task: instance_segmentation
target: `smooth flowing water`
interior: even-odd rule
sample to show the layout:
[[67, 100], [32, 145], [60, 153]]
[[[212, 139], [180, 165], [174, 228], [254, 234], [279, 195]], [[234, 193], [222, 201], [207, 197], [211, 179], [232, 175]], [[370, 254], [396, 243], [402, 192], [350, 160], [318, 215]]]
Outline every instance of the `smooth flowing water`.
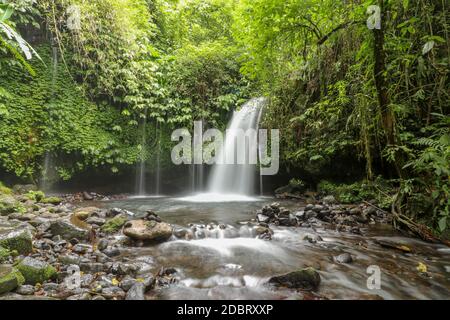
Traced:
[[[240, 155], [237, 154], [235, 130], [242, 129], [244, 132], [250, 129], [257, 130], [259, 126], [260, 116], [265, 99], [263, 98], [257, 98], [251, 100], [242, 107], [241, 110], [235, 112], [229, 126], [226, 137], [224, 142], [224, 146], [220, 153], [219, 157], [232, 160], [233, 164], [229, 164], [227, 160], [225, 164], [218, 164], [213, 167], [209, 186], [209, 190], [214, 193], [227, 194], [235, 194], [250, 195], [254, 194], [254, 185], [255, 175], [257, 172], [257, 168], [255, 164], [250, 164], [248, 160], [251, 156], [247, 153], [245, 164], [238, 164], [237, 159]], [[256, 153], [257, 141], [257, 133], [252, 141], [248, 141], [250, 147], [254, 147]]]
[[137, 166], [136, 175], [136, 194], [139, 196], [146, 196], [146, 163], [147, 141], [147, 131], [146, 126], [147, 128], [147, 109], [145, 109], [145, 115], [142, 121], [141, 128], [141, 140], [140, 149], [141, 147], [140, 161]]
[[[109, 207], [120, 207], [141, 214], [150, 209], [156, 211], [162, 219], [174, 225], [176, 231], [184, 230], [192, 235], [190, 240], [174, 237], [169, 241], [158, 245], [140, 248], [128, 247], [122, 257], [131, 261], [150, 261], [152, 270], [156, 272], [162, 267], [177, 268], [179, 282], [153, 292], [150, 298], [159, 299], [301, 299], [302, 294], [294, 290], [271, 288], [265, 284], [270, 277], [310, 266], [319, 270], [322, 280], [318, 294], [330, 299], [375, 299], [380, 297], [386, 299], [448, 299], [450, 290], [450, 251], [448, 247], [427, 243], [400, 235], [388, 226], [372, 226], [364, 230], [364, 236], [339, 232], [322, 227], [313, 228], [295, 228], [273, 227], [274, 235], [271, 241], [260, 240], [256, 236], [254, 226], [248, 223], [254, 216], [256, 210], [275, 200], [268, 198], [258, 198], [253, 201], [234, 202], [190, 202], [185, 198], [159, 198], [126, 200], [102, 203]], [[381, 268], [381, 290], [369, 290], [367, 284], [368, 277], [367, 268], [373, 264]], [[380, 247], [375, 240], [388, 240], [399, 242], [412, 248], [414, 253], [408, 254]], [[350, 253], [355, 261], [349, 264], [337, 264], [332, 258], [344, 252]], [[303, 239], [306, 234], [319, 235], [324, 239], [314, 244]], [[292, 210], [298, 209], [302, 204], [285, 200], [282, 205]], [[421, 274], [416, 270], [419, 262], [428, 266], [428, 275]]]

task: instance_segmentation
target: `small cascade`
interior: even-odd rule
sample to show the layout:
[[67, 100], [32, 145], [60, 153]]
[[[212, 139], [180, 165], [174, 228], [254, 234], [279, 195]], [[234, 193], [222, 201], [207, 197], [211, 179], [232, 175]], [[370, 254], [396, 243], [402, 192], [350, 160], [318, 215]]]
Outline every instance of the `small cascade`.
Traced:
[[[56, 175], [52, 157], [49, 151], [46, 151], [44, 156], [41, 174], [40, 186], [43, 191], [49, 191], [51, 188], [53, 180]], [[52, 66], [51, 81], [50, 104], [50, 108], [53, 104], [55, 99], [56, 91], [56, 82], [58, 75], [58, 48], [54, 44], [52, 47]]]
[[141, 127], [142, 129], [141, 133], [140, 156], [140, 161], [137, 165], [136, 176], [136, 194], [139, 196], [146, 196], [146, 162], [147, 140], [146, 136], [147, 132], [147, 107], [145, 110], [144, 116]]
[[154, 194], [155, 196], [159, 196], [161, 192], [160, 190], [161, 178], [161, 130], [158, 130], [158, 124], [156, 127], [156, 133], [157, 137], [159, 131], [159, 135], [157, 145], [156, 163], [155, 182], [155, 190]]

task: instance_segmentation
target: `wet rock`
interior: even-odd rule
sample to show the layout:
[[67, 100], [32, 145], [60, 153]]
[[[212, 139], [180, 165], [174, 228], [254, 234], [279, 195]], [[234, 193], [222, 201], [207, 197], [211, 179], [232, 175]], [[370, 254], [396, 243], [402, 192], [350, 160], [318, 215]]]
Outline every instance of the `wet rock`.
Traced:
[[100, 226], [104, 225], [106, 222], [107, 221], [103, 218], [97, 217], [92, 216], [87, 219], [86, 222], [87, 223], [92, 225], [93, 224]]
[[362, 214], [362, 212], [360, 208], [356, 207], [351, 209], [350, 208], [349, 214], [354, 216], [358, 216]]
[[307, 268], [292, 272], [284, 275], [272, 277], [268, 283], [276, 286], [290, 288], [294, 289], [313, 290], [317, 289], [319, 287], [321, 280], [320, 274], [316, 270], [312, 268]]
[[115, 275], [119, 275], [123, 276], [126, 275], [133, 274], [137, 271], [137, 267], [132, 264], [127, 264], [119, 262], [115, 262], [117, 263], [113, 263], [112, 268], [111, 266], [110, 272]]
[[310, 243], [314, 244], [318, 242], [323, 241], [322, 237], [318, 235], [312, 234], [306, 234], [303, 238], [304, 241], [308, 241]]
[[121, 253], [119, 248], [115, 247], [109, 247], [104, 250], [103, 251], [104, 254], [109, 257], [115, 257], [120, 255]]
[[92, 247], [90, 245], [84, 244], [75, 244], [77, 245], [73, 246], [72, 251], [79, 254], [83, 254], [87, 253], [87, 252], [92, 250]]
[[105, 298], [110, 299], [116, 298], [121, 299], [125, 298], [126, 294], [120, 287], [113, 286], [111, 287], [103, 288], [101, 293]]
[[312, 210], [317, 213], [326, 209], [326, 207], [322, 205], [315, 205]]
[[270, 217], [267, 216], [263, 214], [258, 214], [257, 217], [257, 221], [261, 223], [268, 223], [270, 221]]
[[15, 292], [22, 295], [33, 295], [35, 291], [35, 287], [31, 285], [19, 285]]
[[55, 279], [57, 275], [57, 272], [55, 268], [47, 263], [30, 257], [27, 257], [18, 264], [17, 268], [23, 276], [26, 284], [35, 285], [38, 283], [43, 283], [51, 279]]
[[328, 205], [337, 204], [337, 200], [336, 199], [333, 195], [329, 195], [329, 196], [324, 197], [322, 200], [324, 204]]
[[314, 205], [312, 204], [307, 204], [306, 208], [305, 206], [305, 211], [309, 211], [314, 209]]
[[91, 296], [90, 294], [86, 292], [87, 293], [82, 293], [71, 296], [70, 296], [65, 300], [69, 300], [69, 301], [73, 300], [80, 301], [91, 300]]
[[294, 214], [296, 218], [300, 221], [304, 221], [306, 219], [305, 212], [306, 211], [297, 211], [299, 212], [295, 212]]
[[131, 287], [127, 293], [126, 296], [125, 300], [136, 300], [140, 301], [145, 300], [145, 285], [142, 283], [138, 282]]
[[120, 287], [125, 291], [129, 291], [138, 281], [132, 277], [127, 275], [127, 276], [124, 277], [120, 283]]
[[12, 291], [25, 282], [24, 278], [20, 272], [14, 268], [10, 266], [6, 265], [0, 265], [0, 294], [3, 294]]
[[91, 201], [94, 200], [94, 196], [90, 194], [91, 193], [85, 191], [85, 192], [82, 193], [83, 199], [83, 200], [87, 201]]
[[155, 221], [133, 220], [125, 224], [123, 232], [124, 234], [134, 240], [151, 241], [164, 241], [169, 239], [172, 235], [173, 229], [169, 224], [165, 223], [159, 223]]
[[86, 230], [78, 227], [72, 224], [68, 221], [62, 220], [58, 220], [51, 223], [50, 230], [53, 235], [58, 235], [62, 237], [62, 238], [66, 240], [70, 240], [74, 238], [81, 240], [88, 240], [89, 232]]
[[108, 240], [103, 238], [104, 239], [100, 239], [97, 245], [97, 247], [99, 251], [103, 251], [107, 248], [109, 244]]
[[32, 237], [30, 231], [26, 229], [18, 230], [10, 231], [12, 230], [6, 231], [2, 231], [0, 228], [0, 246], [11, 251], [15, 250], [20, 254], [26, 255], [31, 253], [33, 247], [32, 244]]
[[69, 254], [65, 254], [67, 255], [62, 255], [58, 256], [58, 260], [61, 264], [66, 265], [80, 265], [81, 263], [81, 258], [77, 255]]
[[344, 253], [339, 255], [335, 257], [334, 256], [334, 260], [338, 263], [345, 264], [353, 262], [353, 260], [352, 256], [348, 253]]
[[402, 243], [388, 240], [382, 240], [380, 239], [375, 241], [376, 243], [385, 248], [395, 249], [401, 251], [405, 253], [411, 253], [412, 251], [412, 249], [406, 245]]
[[84, 263], [80, 263], [80, 267], [81, 271], [91, 273], [99, 273], [104, 271], [105, 268], [106, 270], [106, 264], [105, 267], [103, 263], [88, 263], [82, 262]]

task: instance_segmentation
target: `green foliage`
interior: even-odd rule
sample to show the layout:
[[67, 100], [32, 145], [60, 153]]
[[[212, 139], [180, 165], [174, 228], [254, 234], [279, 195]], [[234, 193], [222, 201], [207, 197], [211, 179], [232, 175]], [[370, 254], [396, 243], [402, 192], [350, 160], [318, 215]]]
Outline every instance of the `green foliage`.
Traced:
[[45, 196], [44, 192], [40, 191], [29, 191], [25, 196], [29, 199], [38, 202], [42, 201], [45, 197]]
[[376, 205], [383, 209], [389, 210], [394, 200], [395, 190], [393, 183], [385, 180], [379, 177], [375, 181], [371, 182], [365, 181], [348, 184], [342, 183], [334, 183], [329, 181], [321, 180], [317, 186], [318, 192], [325, 196], [326, 195], [332, 195], [341, 203], [348, 204], [352, 204], [364, 201], [374, 201]]

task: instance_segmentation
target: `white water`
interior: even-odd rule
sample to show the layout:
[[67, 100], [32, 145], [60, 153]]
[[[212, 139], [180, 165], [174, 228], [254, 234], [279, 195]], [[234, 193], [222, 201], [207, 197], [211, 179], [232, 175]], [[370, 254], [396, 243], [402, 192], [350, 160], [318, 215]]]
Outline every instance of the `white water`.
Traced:
[[[246, 147], [246, 164], [216, 164], [212, 169], [208, 185], [208, 193], [203, 193], [180, 199], [184, 201], [197, 202], [246, 202], [257, 201], [257, 198], [252, 197], [255, 193], [255, 176], [258, 172], [258, 167], [254, 164], [249, 164], [249, 152]], [[236, 158], [236, 137], [233, 131], [241, 128], [244, 132], [250, 129], [258, 130], [265, 98], [255, 98], [246, 103], [239, 111], [235, 111], [229, 125], [223, 148], [219, 153], [218, 158], [226, 159], [227, 155], [235, 154], [234, 162], [237, 163]], [[260, 184], [258, 194], [262, 194], [262, 179], [258, 179]], [[191, 175], [195, 175], [195, 170]], [[249, 142], [247, 141], [247, 147]]]
[[146, 128], [147, 122], [147, 109], [145, 109], [145, 115], [142, 122], [142, 126], [141, 147], [140, 161], [138, 164], [136, 174], [136, 191], [137, 195], [142, 197], [146, 195], [146, 177], [145, 173], [146, 155], [147, 141], [146, 136], [147, 132]]
[[[46, 150], [42, 167], [41, 176], [40, 186], [42, 190], [46, 191], [50, 191], [52, 183], [52, 179], [54, 179], [56, 175], [51, 153]], [[54, 102], [55, 94], [56, 82], [58, 74], [58, 47], [52, 45], [52, 67], [51, 90], [51, 94], [50, 98], [52, 103]]]

